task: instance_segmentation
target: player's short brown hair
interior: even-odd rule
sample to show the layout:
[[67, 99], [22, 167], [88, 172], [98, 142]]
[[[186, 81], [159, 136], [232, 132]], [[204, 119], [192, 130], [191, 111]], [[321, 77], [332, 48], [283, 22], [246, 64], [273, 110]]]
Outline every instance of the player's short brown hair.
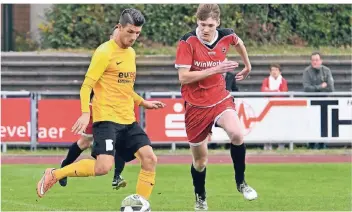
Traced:
[[278, 64], [271, 64], [269, 70], [270, 68], [270, 72], [272, 68], [278, 68], [281, 73], [281, 66]]
[[196, 18], [202, 21], [204, 21], [209, 18], [211, 17], [213, 19], [219, 21], [220, 19], [220, 7], [216, 4], [200, 4], [197, 10], [196, 14]]

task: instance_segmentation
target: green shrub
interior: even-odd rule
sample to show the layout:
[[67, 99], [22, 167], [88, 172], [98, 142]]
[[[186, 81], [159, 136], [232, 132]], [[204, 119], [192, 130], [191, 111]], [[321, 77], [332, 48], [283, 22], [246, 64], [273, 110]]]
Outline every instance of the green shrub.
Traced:
[[[240, 5], [230, 4], [221, 4], [221, 27], [234, 28], [236, 33], [249, 45], [260, 45], [264, 44], [277, 45], [291, 44], [298, 45], [307, 45], [316, 47], [323, 46], [351, 46], [351, 25], [352, 21], [351, 10], [351, 5], [341, 5], [331, 4], [317, 5], [261, 4]], [[140, 38], [139, 46], [149, 46], [154, 43], [165, 45], [174, 45], [184, 33], [194, 29], [196, 25], [195, 13], [198, 5], [192, 4], [149, 4], [129, 5], [125, 4], [115, 5], [104, 5], [58, 4], [45, 14], [47, 23], [41, 24], [40, 28], [42, 33], [42, 46], [49, 48], [87, 48], [92, 49], [108, 39], [111, 29], [115, 25], [122, 10], [129, 7], [134, 7], [142, 11], [147, 21]]]

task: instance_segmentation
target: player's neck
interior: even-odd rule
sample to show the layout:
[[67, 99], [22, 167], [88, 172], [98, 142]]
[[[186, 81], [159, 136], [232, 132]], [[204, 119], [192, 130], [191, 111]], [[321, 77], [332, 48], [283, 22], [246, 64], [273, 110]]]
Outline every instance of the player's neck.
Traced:
[[209, 41], [207, 41], [203, 40], [199, 34], [198, 30], [200, 29], [196, 28], [196, 33], [197, 37], [202, 43], [210, 46], [214, 43], [215, 43], [215, 42], [218, 38], [218, 31], [216, 30], [211, 40]]
[[123, 44], [119, 38], [118, 37], [114, 39], [114, 41], [117, 45], [117, 46], [122, 49], [126, 49], [129, 48], [124, 45]]

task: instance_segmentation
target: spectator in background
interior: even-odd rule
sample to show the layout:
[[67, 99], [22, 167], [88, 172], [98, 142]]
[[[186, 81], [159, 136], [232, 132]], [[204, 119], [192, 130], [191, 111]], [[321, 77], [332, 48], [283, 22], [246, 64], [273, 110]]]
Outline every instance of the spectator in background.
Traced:
[[261, 91], [264, 92], [287, 92], [288, 90], [288, 88], [287, 81], [282, 77], [281, 72], [281, 68], [279, 64], [272, 64], [270, 67], [270, 76], [264, 79], [262, 83]]
[[330, 69], [322, 64], [321, 54], [317, 52], [313, 52], [311, 55], [311, 65], [306, 68], [303, 73], [303, 83], [304, 91], [307, 92], [333, 92], [334, 90], [334, 80]]
[[[334, 90], [334, 80], [330, 69], [322, 64], [321, 54], [317, 52], [313, 52], [311, 55], [311, 65], [306, 68], [303, 73], [303, 83], [304, 91], [307, 92], [333, 92]], [[309, 143], [307, 148], [314, 149], [325, 149], [326, 147], [325, 143]]]
[[[270, 76], [264, 79], [262, 83], [261, 91], [264, 92], [287, 92], [288, 90], [288, 88], [287, 81], [282, 77], [281, 72], [281, 68], [279, 64], [273, 64], [271, 65], [270, 66]], [[272, 150], [272, 144], [270, 143], [265, 143], [264, 146], [264, 150]], [[284, 144], [279, 144], [279, 149], [282, 150], [286, 147], [285, 146]]]

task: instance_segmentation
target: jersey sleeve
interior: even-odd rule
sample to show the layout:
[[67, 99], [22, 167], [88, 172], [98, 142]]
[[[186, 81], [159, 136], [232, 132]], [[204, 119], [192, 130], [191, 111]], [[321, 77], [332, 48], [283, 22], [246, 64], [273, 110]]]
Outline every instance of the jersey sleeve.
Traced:
[[[135, 105], [138, 105], [139, 106], [144, 99], [134, 91], [133, 91], [132, 95]], [[134, 49], [131, 50], [133, 50], [133, 54], [135, 63], [136, 63], [136, 53]]]
[[98, 49], [99, 50], [96, 50], [92, 57], [92, 59], [85, 78], [80, 91], [81, 107], [82, 112], [89, 112], [90, 110], [89, 105], [91, 98], [91, 92], [97, 80], [101, 77], [109, 63], [109, 59], [107, 53], [103, 51]]
[[236, 46], [239, 42], [240, 39], [234, 32], [231, 37], [231, 43], [230, 44], [234, 46]]
[[140, 96], [134, 91], [133, 91], [132, 95], [135, 105], [140, 105], [141, 103], [144, 99]]
[[178, 44], [176, 55], [175, 67], [176, 69], [181, 68], [191, 68], [192, 64], [192, 58], [193, 60], [192, 52], [192, 48], [190, 44], [183, 40], [180, 40]]
[[96, 81], [88, 77], [86, 77], [81, 87], [80, 92], [81, 110], [83, 112], [90, 112], [89, 104], [91, 99], [91, 92], [93, 88]]

